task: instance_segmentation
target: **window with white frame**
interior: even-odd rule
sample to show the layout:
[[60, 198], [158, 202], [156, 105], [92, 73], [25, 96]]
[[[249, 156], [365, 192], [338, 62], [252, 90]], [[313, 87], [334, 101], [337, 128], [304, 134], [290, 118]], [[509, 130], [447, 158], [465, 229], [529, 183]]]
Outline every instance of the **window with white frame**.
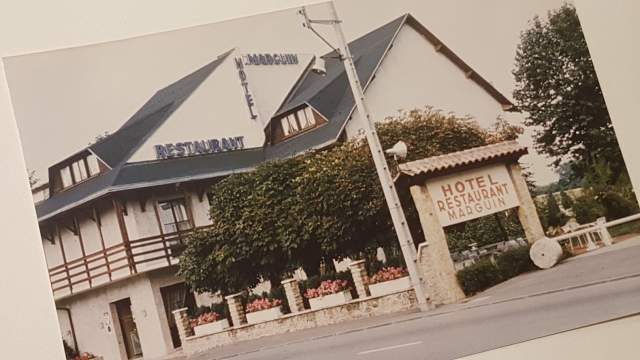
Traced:
[[280, 120], [284, 136], [287, 137], [295, 134], [302, 131], [316, 126], [317, 122], [313, 110], [308, 106], [285, 116]]
[[100, 168], [98, 159], [95, 155], [91, 155], [87, 157], [88, 168], [89, 167], [90, 176], [92, 176], [96, 175], [100, 173]]
[[69, 167], [65, 167], [60, 170], [60, 175], [63, 189], [70, 186], [74, 184], [74, 182], [71, 176], [71, 172]]
[[174, 233], [180, 231], [191, 229], [191, 223], [188, 214], [184, 198], [176, 198], [174, 199], [158, 201], [158, 206], [159, 216], [165, 233]]
[[56, 188], [57, 189], [64, 189], [84, 181], [92, 177], [99, 175], [101, 171], [98, 158], [92, 154], [89, 155], [68, 163], [58, 169], [60, 181]]

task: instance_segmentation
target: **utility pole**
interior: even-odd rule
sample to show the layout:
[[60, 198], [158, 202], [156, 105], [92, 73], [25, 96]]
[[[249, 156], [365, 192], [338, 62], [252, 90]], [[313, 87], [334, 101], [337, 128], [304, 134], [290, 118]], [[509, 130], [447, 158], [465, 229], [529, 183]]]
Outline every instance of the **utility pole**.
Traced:
[[305, 18], [305, 25], [328, 44], [312, 27], [314, 23], [318, 24], [333, 25], [339, 45], [339, 54], [344, 65], [357, 108], [362, 118], [362, 124], [381, 184], [403, 255], [417, 299], [420, 310], [429, 310], [430, 305], [427, 301], [420, 274], [417, 267], [417, 253], [407, 221], [388, 165], [376, 131], [374, 120], [368, 108], [362, 86], [360, 82], [352, 56], [344, 35], [334, 2], [332, 0], [329, 5], [331, 7], [332, 19], [328, 20], [309, 20], [304, 7], [301, 13]]

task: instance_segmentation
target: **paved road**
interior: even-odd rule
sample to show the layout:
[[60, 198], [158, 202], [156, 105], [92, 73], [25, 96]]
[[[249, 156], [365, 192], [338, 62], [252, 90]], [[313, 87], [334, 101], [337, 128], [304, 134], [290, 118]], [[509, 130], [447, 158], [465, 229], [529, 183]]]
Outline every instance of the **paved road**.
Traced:
[[[205, 360], [231, 357], [238, 360], [265, 359], [451, 359], [572, 329], [640, 312], [640, 239], [626, 241], [606, 250], [574, 258], [550, 270], [530, 273], [511, 280], [479, 294], [466, 303], [446, 306], [429, 313], [402, 314], [384, 319], [371, 319], [360, 328], [354, 323], [351, 328], [330, 327], [314, 329], [310, 333], [290, 334], [280, 338], [262, 339], [256, 342], [240, 343], [193, 357], [188, 360]], [[336, 332], [342, 332], [341, 336], [330, 336]]]

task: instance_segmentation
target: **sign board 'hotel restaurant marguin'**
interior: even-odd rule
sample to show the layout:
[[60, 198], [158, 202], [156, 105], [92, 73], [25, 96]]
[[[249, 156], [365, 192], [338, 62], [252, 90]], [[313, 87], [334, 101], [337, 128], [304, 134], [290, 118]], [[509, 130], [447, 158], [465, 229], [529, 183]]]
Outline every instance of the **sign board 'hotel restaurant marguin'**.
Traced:
[[[311, 149], [320, 149], [359, 135], [359, 118], [342, 63], [333, 53], [326, 57], [326, 74], [313, 72], [314, 57], [288, 51], [243, 54], [235, 48], [157, 92], [113, 134], [51, 166], [49, 170], [49, 183], [34, 190], [39, 225], [63, 337], [72, 346], [101, 355], [106, 360], [158, 357], [175, 351], [180, 342], [171, 311], [185, 306], [208, 305], [216, 298], [209, 294], [191, 294], [176, 273], [175, 245], [192, 229], [209, 226], [207, 192], [211, 184], [232, 173], [250, 171], [262, 162], [296, 155]], [[350, 47], [372, 111], [379, 118], [397, 114], [397, 110], [429, 105], [491, 121], [514, 110], [511, 102], [455, 54], [411, 15], [405, 15], [351, 42]], [[226, 121], [242, 131], [230, 133]], [[274, 77], [287, 86], [275, 86]]]

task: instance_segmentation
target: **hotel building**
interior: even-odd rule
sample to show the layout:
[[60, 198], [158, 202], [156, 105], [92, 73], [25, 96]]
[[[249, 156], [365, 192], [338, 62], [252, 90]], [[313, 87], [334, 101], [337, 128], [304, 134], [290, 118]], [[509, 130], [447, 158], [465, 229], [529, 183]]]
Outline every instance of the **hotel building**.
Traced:
[[[193, 294], [176, 274], [179, 254], [187, 235], [194, 229], [210, 226], [208, 192], [213, 184], [231, 174], [250, 171], [265, 161], [295, 156], [311, 149], [321, 149], [360, 135], [360, 115], [356, 109], [343, 65], [335, 52], [324, 55], [325, 69], [318, 69], [314, 56], [285, 51], [258, 54], [232, 49], [198, 69], [157, 92], [114, 133], [52, 165], [48, 171], [49, 183], [34, 190], [38, 220], [63, 337], [71, 346], [103, 356], [105, 360], [140, 358], [153, 359], [170, 354], [181, 346], [171, 311], [181, 307], [208, 304], [215, 298], [209, 294]], [[398, 109], [411, 109], [427, 105], [492, 122], [498, 117], [513, 118], [511, 102], [414, 18], [407, 14], [351, 42], [350, 48], [372, 112], [380, 119], [397, 114]], [[234, 133], [230, 133], [228, 124], [233, 124]]]

